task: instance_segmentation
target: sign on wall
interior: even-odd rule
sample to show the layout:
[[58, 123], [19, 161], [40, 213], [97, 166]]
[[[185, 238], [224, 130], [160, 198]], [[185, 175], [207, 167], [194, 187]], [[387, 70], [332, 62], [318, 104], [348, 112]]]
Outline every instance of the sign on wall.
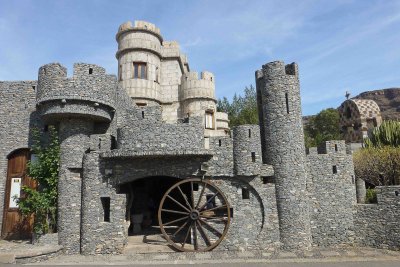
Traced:
[[12, 178], [11, 181], [10, 199], [9, 204], [9, 208], [18, 208], [18, 205], [16, 200], [20, 197], [21, 186], [22, 178]]

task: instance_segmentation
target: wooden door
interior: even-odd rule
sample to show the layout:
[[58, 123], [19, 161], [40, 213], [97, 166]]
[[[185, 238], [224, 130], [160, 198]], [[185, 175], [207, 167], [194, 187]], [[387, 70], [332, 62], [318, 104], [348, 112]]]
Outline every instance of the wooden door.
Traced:
[[33, 180], [28, 177], [26, 173], [27, 162], [30, 157], [29, 149], [20, 149], [11, 154], [8, 159], [8, 164], [6, 186], [3, 217], [2, 238], [7, 239], [27, 239], [31, 238], [32, 231], [33, 217], [27, 218], [22, 216], [19, 212], [18, 205], [12, 196], [21, 196], [22, 192], [22, 186], [26, 185], [34, 188], [35, 184]]

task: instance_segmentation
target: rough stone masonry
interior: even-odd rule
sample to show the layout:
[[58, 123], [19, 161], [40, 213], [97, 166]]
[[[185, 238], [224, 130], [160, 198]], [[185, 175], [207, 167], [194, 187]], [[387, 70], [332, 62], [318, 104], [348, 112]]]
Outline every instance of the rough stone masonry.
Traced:
[[52, 124], [58, 129], [61, 145], [61, 160], [58, 189], [58, 242], [67, 254], [112, 254], [121, 253], [132, 231], [132, 217], [145, 199], [160, 197], [174, 183], [190, 178], [206, 178], [223, 192], [230, 206], [231, 219], [228, 232], [216, 250], [300, 250], [306, 250], [314, 246], [356, 245], [400, 249], [400, 197], [400, 186], [378, 188], [378, 204], [362, 204], [366, 185], [354, 177], [352, 157], [343, 141], [329, 141], [316, 148], [305, 151], [301, 114], [299, 71], [296, 63], [286, 65], [280, 61], [267, 63], [255, 72], [260, 125], [245, 125], [229, 128], [227, 114], [217, 111], [215, 93], [215, 76], [209, 72], [196, 73], [190, 70], [187, 58], [180, 50], [177, 42], [165, 41], [156, 25], [142, 21], [122, 23], [117, 33], [118, 50], [116, 56], [118, 63], [118, 76], [110, 75], [99, 65], [75, 63], [72, 77], [67, 77], [67, 69], [58, 63], [50, 63], [39, 68], [38, 81], [0, 81], [0, 198], [2, 237], [9, 238], [7, 215], [10, 210], [10, 181], [14, 176], [9, 170], [17, 152], [31, 148], [31, 131], [35, 126], [45, 131]]

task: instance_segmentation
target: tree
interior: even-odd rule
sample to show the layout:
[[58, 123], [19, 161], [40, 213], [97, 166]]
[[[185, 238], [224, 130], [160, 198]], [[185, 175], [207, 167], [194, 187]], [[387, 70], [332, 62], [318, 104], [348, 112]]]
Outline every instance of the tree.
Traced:
[[34, 216], [33, 231], [37, 234], [43, 234], [56, 231], [57, 221], [56, 215], [57, 213], [57, 190], [59, 166], [60, 147], [57, 132], [53, 126], [49, 126], [49, 141], [47, 145], [44, 145], [40, 140], [40, 132], [37, 128], [33, 129], [33, 144], [31, 150], [37, 160], [28, 162], [27, 174], [37, 183], [37, 188], [35, 189], [25, 186], [22, 187], [23, 195], [18, 201], [20, 212], [25, 216]]
[[339, 113], [336, 109], [332, 108], [328, 108], [321, 111], [314, 117], [310, 119], [309, 123], [305, 126], [304, 130], [305, 134], [305, 141], [306, 147], [311, 147], [318, 146], [321, 142], [331, 140], [338, 140], [342, 139], [340, 132], [339, 123], [340, 117]]
[[244, 92], [244, 96], [235, 94], [230, 104], [229, 100], [225, 97], [218, 100], [217, 106], [217, 110], [228, 114], [230, 120], [229, 125], [231, 127], [239, 125], [248, 124], [258, 124], [258, 118], [257, 101], [256, 90], [251, 84], [249, 87], [245, 87]]
[[400, 184], [400, 122], [392, 121], [384, 121], [380, 126], [374, 129], [364, 141], [364, 148], [354, 153], [353, 157], [355, 172], [356, 176], [376, 186]]

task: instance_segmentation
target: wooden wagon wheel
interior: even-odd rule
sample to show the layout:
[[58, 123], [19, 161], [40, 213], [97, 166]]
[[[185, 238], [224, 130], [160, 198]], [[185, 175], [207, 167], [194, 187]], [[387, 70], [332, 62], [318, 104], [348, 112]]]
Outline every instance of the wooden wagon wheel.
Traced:
[[[230, 207], [228, 202], [222, 191], [209, 181], [195, 178], [184, 180], [175, 184], [165, 193], [160, 203], [158, 214], [159, 225], [162, 233], [171, 246], [180, 251], [194, 251], [198, 252], [209, 251], [215, 248], [224, 238], [228, 230], [230, 222]], [[176, 217], [171, 219], [172, 215]]]

